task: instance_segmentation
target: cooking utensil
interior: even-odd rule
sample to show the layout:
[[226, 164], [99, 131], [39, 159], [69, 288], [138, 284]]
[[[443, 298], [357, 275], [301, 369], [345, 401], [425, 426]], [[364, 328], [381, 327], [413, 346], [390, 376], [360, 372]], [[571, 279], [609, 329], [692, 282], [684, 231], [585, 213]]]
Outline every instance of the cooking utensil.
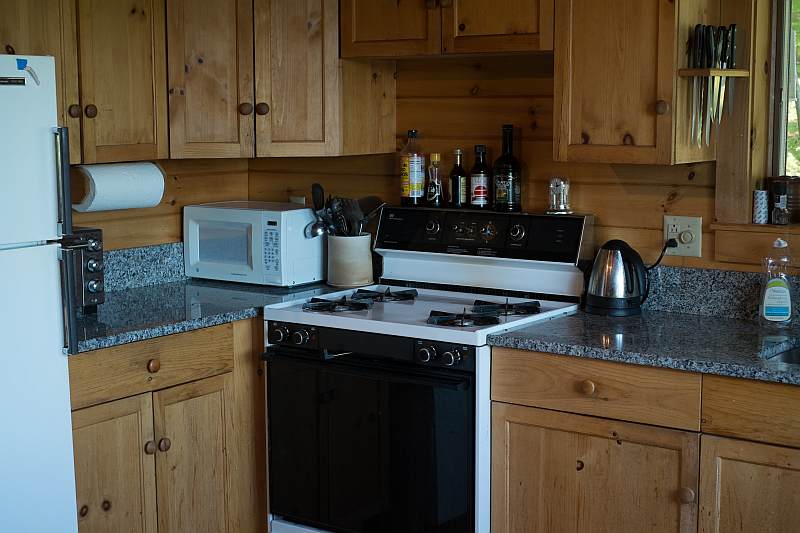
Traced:
[[372, 219], [380, 212], [383, 207], [387, 205], [387, 202], [382, 202], [370, 211], [359, 221], [358, 226], [358, 235], [363, 234], [363, 229], [369, 222]]
[[[715, 80], [715, 76], [709, 76], [706, 80], [706, 93], [704, 129], [704, 138], [706, 146], [710, 145], [710, 137], [711, 123], [714, 106]], [[705, 64], [706, 68], [714, 68], [716, 55], [715, 48], [715, 29], [711, 26], [704, 26]]]
[[[731, 70], [736, 68], [736, 48], [737, 26], [736, 24], [731, 24], [728, 31], [728, 38], [729, 42], [728, 51], [729, 58], [728, 62], [728, 66]], [[730, 102], [728, 106], [728, 115], [732, 115], [732, 108], [735, 102], [734, 93], [735, 78], [731, 78], [728, 89]]]
[[312, 186], [312, 198], [313, 208], [315, 212], [319, 212], [325, 208], [325, 196], [323, 187], [318, 183], [313, 183]]
[[[692, 80], [693, 85], [692, 94], [692, 110], [691, 119], [690, 142], [694, 144], [699, 144], [698, 140], [701, 136], [699, 133], [702, 127], [702, 118], [701, 102], [702, 98], [701, 87], [701, 77], [695, 75]], [[703, 62], [703, 24], [697, 24], [692, 35], [692, 44], [690, 58], [690, 68], [702, 68]]]

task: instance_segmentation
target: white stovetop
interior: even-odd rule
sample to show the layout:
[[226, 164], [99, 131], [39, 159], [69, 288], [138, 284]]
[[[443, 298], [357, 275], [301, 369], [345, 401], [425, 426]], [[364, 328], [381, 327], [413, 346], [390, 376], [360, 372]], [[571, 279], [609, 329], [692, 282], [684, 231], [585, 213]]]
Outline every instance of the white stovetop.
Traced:
[[[368, 332], [477, 346], [485, 345], [487, 335], [500, 333], [536, 322], [574, 313], [579, 309], [577, 304], [540, 300], [541, 312], [535, 315], [500, 317], [500, 324], [486, 326], [454, 327], [427, 324], [426, 320], [432, 310], [453, 313], [469, 312], [476, 299], [499, 303], [517, 303], [529, 301], [525, 299], [421, 289], [417, 289], [418, 295], [415, 301], [375, 302], [370, 309], [359, 311], [346, 311], [337, 313], [304, 311], [301, 306], [309, 299], [281, 303], [265, 307], [264, 314], [266, 320], [281, 321], [300, 324]], [[352, 289], [323, 295], [324, 299], [333, 300], [346, 295], [348, 299], [356, 291]], [[404, 287], [389, 287], [382, 284], [362, 288], [382, 292], [389, 288], [393, 291], [409, 290]]]

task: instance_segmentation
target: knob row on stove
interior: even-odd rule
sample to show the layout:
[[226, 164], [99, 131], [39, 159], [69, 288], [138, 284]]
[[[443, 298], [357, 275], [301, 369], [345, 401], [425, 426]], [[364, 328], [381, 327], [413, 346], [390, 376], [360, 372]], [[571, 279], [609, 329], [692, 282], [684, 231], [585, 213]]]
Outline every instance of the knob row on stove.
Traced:
[[312, 331], [306, 328], [299, 328], [291, 330], [286, 325], [276, 325], [269, 331], [269, 342], [276, 344], [290, 344], [298, 346], [304, 346], [310, 344], [312, 340]]
[[445, 349], [440, 355], [435, 346], [429, 345], [425, 345], [417, 349], [417, 357], [418, 361], [428, 364], [431, 363], [450, 367], [459, 365], [463, 359], [459, 349], [451, 348]]

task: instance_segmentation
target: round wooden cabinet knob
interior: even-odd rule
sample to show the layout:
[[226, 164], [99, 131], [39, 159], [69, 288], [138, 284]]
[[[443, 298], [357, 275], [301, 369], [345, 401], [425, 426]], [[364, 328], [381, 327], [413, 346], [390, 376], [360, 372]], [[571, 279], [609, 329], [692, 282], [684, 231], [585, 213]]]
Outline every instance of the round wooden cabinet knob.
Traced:
[[670, 104], [663, 100], [659, 100], [656, 104], [655, 109], [657, 114], [660, 115], [664, 115], [668, 113], [670, 108]]
[[265, 102], [261, 102], [256, 104], [255, 110], [257, 115], [265, 115], [269, 113], [270, 109], [269, 105]]
[[466, 28], [466, 25], [464, 23], [460, 23], [458, 27], [459, 31], [464, 32]]
[[89, 118], [94, 118], [98, 115], [98, 110], [96, 106], [92, 104], [89, 104], [85, 106], [84, 111], [86, 117]]
[[144, 452], [148, 455], [152, 455], [156, 453], [157, 447], [155, 441], [149, 441], [147, 443], [146, 441], [144, 448]]
[[102, 510], [106, 512], [108, 512], [111, 508], [111, 502], [108, 500], [104, 500], [101, 505]]
[[166, 438], [161, 438], [158, 444], [158, 449], [163, 452], [165, 452], [169, 450], [171, 446], [171, 442], [170, 439]]
[[85, 517], [87, 516], [89, 511], [89, 507], [86, 505], [82, 505], [79, 511], [80, 518], [81, 517]]
[[147, 364], [147, 369], [149, 373], [157, 373], [160, 369], [160, 360], [156, 359], [150, 359]]
[[680, 501], [685, 504], [693, 503], [696, 497], [695, 492], [692, 488], [684, 487], [679, 490]]
[[594, 382], [590, 380], [585, 380], [580, 383], [580, 389], [583, 394], [587, 396], [593, 396], [596, 392], [596, 386]]
[[242, 103], [238, 106], [238, 110], [241, 115], [250, 115], [253, 111], [253, 105], [250, 103], [244, 102], [246, 103]]
[[76, 104], [73, 104], [68, 107], [68, 115], [73, 118], [78, 118], [82, 115], [80, 106]]

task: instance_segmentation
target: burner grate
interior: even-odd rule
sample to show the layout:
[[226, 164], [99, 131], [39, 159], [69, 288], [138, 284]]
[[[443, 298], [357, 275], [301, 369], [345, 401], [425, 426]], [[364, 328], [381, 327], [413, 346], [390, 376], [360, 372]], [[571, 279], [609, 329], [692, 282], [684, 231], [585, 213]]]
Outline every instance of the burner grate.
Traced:
[[500, 319], [497, 315], [489, 314], [467, 313], [466, 307], [463, 313], [450, 313], [432, 310], [427, 320], [427, 324], [451, 327], [466, 327], [495, 325], [500, 323]]
[[385, 302], [408, 301], [414, 301], [418, 295], [418, 291], [415, 289], [396, 291], [392, 292], [390, 288], [387, 288], [384, 292], [361, 289], [359, 289], [351, 296], [351, 300], [362, 301]]
[[356, 300], [352, 299], [348, 300], [344, 295], [341, 299], [334, 300], [319, 298], [313, 298], [302, 305], [303, 311], [320, 312], [329, 312], [333, 313], [349, 311], [359, 311], [371, 308], [374, 303], [370, 300]]
[[474, 314], [486, 314], [500, 316], [525, 316], [537, 314], [541, 313], [541, 303], [538, 301], [529, 301], [512, 304], [510, 304], [507, 298], [505, 303], [498, 303], [479, 300], [475, 301], [471, 310]]

